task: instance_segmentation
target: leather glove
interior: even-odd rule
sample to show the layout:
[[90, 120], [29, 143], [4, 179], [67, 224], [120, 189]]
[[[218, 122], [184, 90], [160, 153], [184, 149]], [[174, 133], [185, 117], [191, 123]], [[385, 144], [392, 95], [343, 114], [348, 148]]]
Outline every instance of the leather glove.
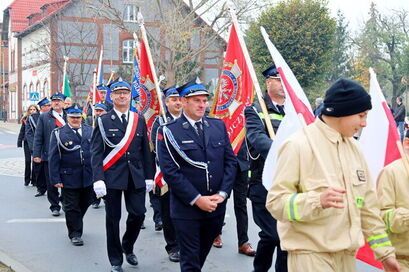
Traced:
[[145, 180], [146, 186], [146, 192], [149, 192], [153, 190], [154, 184], [153, 180], [151, 179], [147, 179], [149, 180]]
[[106, 190], [106, 186], [104, 181], [103, 180], [99, 180], [93, 183], [93, 188], [97, 198], [101, 198], [107, 194]]

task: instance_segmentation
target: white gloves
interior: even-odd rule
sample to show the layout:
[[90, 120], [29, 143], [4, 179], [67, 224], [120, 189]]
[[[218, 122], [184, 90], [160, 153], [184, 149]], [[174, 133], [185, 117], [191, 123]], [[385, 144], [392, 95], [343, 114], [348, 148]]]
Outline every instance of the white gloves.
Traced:
[[151, 179], [147, 179], [149, 180], [145, 180], [146, 186], [146, 192], [149, 192], [153, 190], [154, 186], [154, 181]]
[[106, 195], [107, 194], [106, 190], [106, 186], [104, 181], [103, 180], [99, 180], [93, 183], [93, 188], [95, 193], [98, 199]]

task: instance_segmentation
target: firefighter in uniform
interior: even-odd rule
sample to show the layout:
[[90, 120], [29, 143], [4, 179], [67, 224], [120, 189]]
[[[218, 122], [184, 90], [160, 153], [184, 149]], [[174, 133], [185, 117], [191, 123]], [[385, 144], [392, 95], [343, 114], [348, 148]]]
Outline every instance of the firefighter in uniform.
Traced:
[[65, 210], [65, 215], [69, 238], [74, 246], [83, 246], [83, 241], [81, 237], [83, 232], [83, 218], [90, 204], [94, 201], [95, 197], [92, 186], [92, 179], [91, 156], [90, 149], [91, 143], [92, 129], [89, 125], [81, 124], [82, 118], [82, 109], [75, 104], [67, 109], [67, 124], [62, 127], [54, 129], [51, 135], [49, 154], [49, 171], [51, 183], [57, 188], [61, 188], [62, 200]]
[[158, 133], [158, 147], [157, 151], [161, 170], [170, 189], [170, 214], [175, 227], [180, 248], [180, 263], [181, 271], [201, 271], [214, 239], [221, 231], [226, 208], [227, 198], [231, 191], [235, 177], [237, 164], [224, 123], [220, 120], [204, 116], [207, 103], [208, 92], [202, 84], [192, 81], [178, 88], [179, 93], [182, 98], [183, 110], [181, 117], [162, 126]]
[[[409, 197], [408, 199], [409, 191], [408, 181], [409, 179], [408, 166], [409, 166], [408, 162], [403, 159], [399, 159], [388, 165], [382, 170], [378, 178], [377, 186], [378, 198], [380, 202], [381, 213], [387, 228], [388, 236], [396, 250], [396, 256], [402, 272], [409, 272]], [[406, 154], [409, 154], [409, 130], [408, 130], [403, 141], [403, 147]]]
[[[175, 229], [172, 221], [170, 217], [170, 195], [169, 191], [168, 191], [161, 195], [161, 188], [164, 184], [163, 183], [163, 179], [155, 180], [155, 194], [159, 196], [161, 217], [163, 224], [163, 232], [166, 244], [165, 248], [168, 254], [169, 260], [173, 262], [179, 262], [180, 258], [179, 253], [179, 248], [176, 237]], [[161, 125], [179, 118], [182, 112], [182, 106], [181, 99], [177, 90], [174, 86], [164, 90], [166, 110], [166, 120], [164, 121], [162, 116], [158, 116], [155, 120], [152, 126], [151, 136], [151, 140], [155, 147], [156, 152], [157, 140], [157, 132], [160, 126]]]
[[[51, 101], [46, 97], [42, 98], [37, 104], [40, 110], [40, 111], [33, 114], [28, 117], [28, 124], [29, 124], [26, 128], [26, 137], [28, 140], [28, 144], [31, 151], [33, 154], [34, 145], [33, 147], [35, 131], [40, 114], [42, 114], [49, 111], [51, 106]], [[37, 187], [37, 192], [35, 197], [42, 196], [46, 191], [46, 184], [42, 185], [37, 183], [38, 177], [44, 177], [45, 174], [43, 172], [44, 170], [41, 163], [37, 163], [33, 161], [33, 182], [32, 180], [33, 185]]]
[[355, 253], [364, 243], [364, 237], [380, 262], [381, 260], [386, 271], [399, 271], [399, 265], [395, 258], [395, 251], [385, 231], [385, 225], [381, 218], [375, 191], [373, 190], [366, 162], [353, 135], [366, 126], [367, 113], [372, 108], [370, 97], [361, 85], [349, 79], [339, 79], [327, 90], [321, 115], [315, 122], [291, 136], [281, 147], [278, 154], [277, 169], [274, 176], [273, 184], [268, 194], [266, 207], [278, 221], [278, 231], [280, 235], [282, 248], [288, 251], [288, 263], [289, 271], [323, 272], [338, 271], [356, 271]]
[[[106, 99], [108, 94], [110, 93], [110, 88], [107, 86], [103, 85], [99, 85], [96, 87], [100, 96], [99, 99], [102, 101], [98, 101], [98, 104], [103, 104], [106, 108], [106, 112], [110, 111], [113, 107], [112, 103]], [[92, 124], [92, 110], [93, 112], [92, 106], [92, 102], [93, 104], [91, 93], [89, 93], [89, 95], [87, 99], [87, 105], [88, 103], [87, 110], [87, 114], [85, 119], [88, 124]]]
[[[119, 80], [110, 85], [111, 91], [111, 98], [115, 107], [106, 114], [97, 118], [97, 124], [92, 137], [91, 151], [92, 155], [91, 159], [93, 172], [94, 190], [98, 198], [103, 197], [105, 198], [107, 244], [108, 254], [112, 272], [122, 271], [123, 253], [128, 263], [135, 266], [139, 263], [133, 251], [140, 229], [145, 217], [145, 192], [153, 189], [154, 163], [150, 149], [145, 120], [142, 116], [129, 110], [131, 97], [131, 86], [125, 81]], [[128, 217], [126, 223], [126, 230], [121, 242], [120, 235], [120, 226], [122, 194], [124, 195]]]
[[[107, 113], [107, 108], [105, 104], [101, 103], [96, 103], [94, 106], [95, 114], [95, 118], [96, 118]], [[94, 202], [91, 204], [92, 208], [97, 209], [99, 208], [101, 200], [101, 198], [96, 198]], [[85, 121], [85, 123], [91, 126], [92, 126], [92, 118], [87, 118]]]
[[[255, 258], [253, 264], [255, 272], [267, 272], [270, 268], [272, 264], [274, 250], [277, 249], [277, 257], [275, 267], [276, 272], [283, 272], [287, 271], [287, 253], [281, 250], [280, 246], [280, 242], [276, 227], [277, 223], [265, 207], [267, 192], [266, 188], [262, 185], [262, 174], [266, 157], [271, 146], [272, 142], [267, 132], [263, 114], [257, 104], [255, 107], [248, 107], [245, 109], [246, 127], [247, 132], [246, 139], [246, 143], [249, 149], [249, 155], [251, 159], [251, 163], [250, 167], [251, 175], [249, 183], [248, 195], [252, 203], [253, 217], [255, 223], [259, 226], [261, 230], [259, 234], [260, 239], [257, 246]], [[264, 100], [269, 114], [269, 118], [275, 131], [277, 130], [284, 115], [283, 105], [285, 101], [285, 95], [278, 72], [273, 64], [263, 72], [266, 82], [267, 91]]]
[[[40, 115], [37, 124], [34, 137], [33, 148], [33, 161], [36, 163], [41, 163], [42, 170], [38, 179], [37, 182], [43, 189], [46, 186], [48, 200], [50, 203], [50, 209], [53, 216], [59, 216], [61, 207], [59, 203], [60, 199], [58, 188], [54, 187], [50, 182], [48, 162], [48, 156], [51, 133], [55, 128], [64, 126], [66, 121], [66, 115], [63, 109], [65, 97], [62, 93], [56, 93], [51, 96], [51, 105], [52, 109], [48, 112]], [[46, 191], [39, 191], [36, 196], [43, 195]]]

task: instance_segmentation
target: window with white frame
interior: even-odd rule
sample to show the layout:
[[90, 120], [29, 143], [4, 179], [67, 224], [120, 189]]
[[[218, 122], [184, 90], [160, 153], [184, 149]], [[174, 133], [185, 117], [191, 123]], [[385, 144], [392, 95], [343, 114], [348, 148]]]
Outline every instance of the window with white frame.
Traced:
[[35, 92], [40, 93], [41, 89], [40, 88], [40, 81], [37, 81], [36, 85]]
[[48, 81], [46, 80], [45, 79], [43, 86], [42, 92], [40, 92], [40, 99], [41, 99], [49, 95]]
[[24, 84], [23, 89], [23, 100], [26, 101], [29, 99], [29, 95], [27, 90], [27, 86], [28, 85]]
[[137, 16], [139, 9], [136, 5], [128, 4], [126, 6], [125, 4], [124, 17], [124, 21], [127, 22], [137, 22]]
[[136, 46], [136, 42], [133, 40], [124, 40], [123, 43], [122, 51], [123, 59], [123, 63], [132, 63], [133, 59], [133, 50]]

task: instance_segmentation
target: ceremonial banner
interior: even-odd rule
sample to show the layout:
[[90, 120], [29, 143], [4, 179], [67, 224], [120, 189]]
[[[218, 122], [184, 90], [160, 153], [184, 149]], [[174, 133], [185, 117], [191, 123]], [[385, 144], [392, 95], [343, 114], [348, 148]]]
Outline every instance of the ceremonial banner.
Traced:
[[148, 136], [150, 139], [150, 134], [153, 123], [160, 110], [159, 100], [155, 89], [155, 85], [152, 72], [147, 53], [147, 46], [142, 38], [139, 44], [139, 57], [140, 79], [139, 98], [139, 102], [137, 106], [139, 113], [143, 114], [147, 125], [148, 131]]
[[270, 53], [278, 71], [286, 94], [286, 98], [284, 106], [285, 111], [285, 115], [277, 131], [276, 136], [271, 147], [266, 160], [263, 172], [263, 184], [267, 190], [272, 186], [273, 178], [274, 177], [278, 151], [282, 144], [287, 138], [305, 125], [312, 123], [315, 119], [309, 102], [302, 88], [291, 70], [277, 49], [271, 41], [263, 27], [261, 27], [261, 31]]
[[[373, 188], [376, 189], [376, 180], [383, 167], [401, 158], [397, 143], [400, 141], [395, 121], [386, 101], [378, 82], [376, 75], [372, 68], [370, 68], [370, 93], [372, 105], [372, 109], [369, 111], [367, 119], [367, 125], [363, 130], [359, 140], [361, 147], [369, 168], [373, 183]], [[374, 254], [367, 244], [359, 250], [357, 254], [357, 258], [375, 267], [382, 269], [382, 264], [374, 259]]]
[[211, 115], [224, 121], [234, 153], [238, 153], [245, 137], [245, 124], [244, 111], [245, 107], [252, 104], [254, 97], [254, 86], [249, 71], [249, 67], [246, 61], [243, 51], [248, 49], [242, 47], [238, 36], [239, 34], [235, 24], [232, 24], [225, 57], [223, 65], [223, 69], [215, 95], [213, 105], [211, 111]]
[[137, 112], [137, 107], [136, 100], [139, 99], [139, 91], [141, 87], [140, 81], [140, 77], [139, 60], [138, 52], [137, 48], [134, 49], [133, 68], [133, 75], [131, 87], [132, 87], [131, 94], [132, 92], [132, 97], [131, 101], [130, 110], [134, 112]]

